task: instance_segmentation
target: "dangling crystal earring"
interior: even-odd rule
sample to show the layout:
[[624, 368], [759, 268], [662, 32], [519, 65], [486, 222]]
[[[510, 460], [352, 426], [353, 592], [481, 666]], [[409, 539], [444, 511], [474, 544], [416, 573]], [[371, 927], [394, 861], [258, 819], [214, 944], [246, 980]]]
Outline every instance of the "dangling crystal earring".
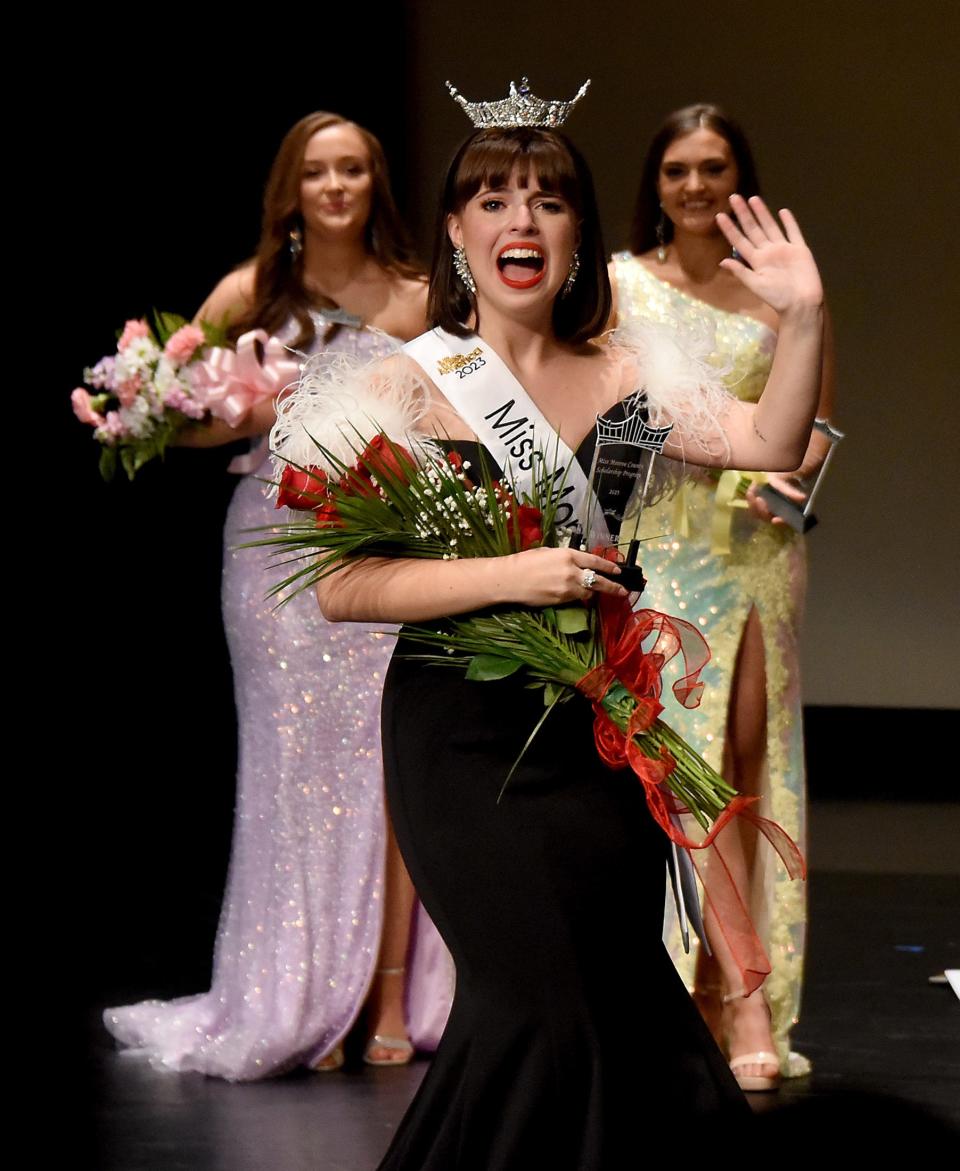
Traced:
[[459, 278], [469, 293], [476, 294], [476, 285], [466, 257], [465, 250], [461, 247], [454, 249], [453, 258], [453, 264]]
[[580, 268], [580, 260], [577, 251], [574, 251], [570, 263], [568, 274], [561, 291], [561, 297], [565, 297], [569, 295], [573, 288]]
[[303, 243], [302, 232], [299, 226], [293, 226], [288, 233], [288, 250], [291, 260], [295, 262], [303, 250]]
[[655, 233], [658, 244], [656, 255], [658, 263], [662, 264], [666, 263], [667, 255], [665, 235], [666, 231], [666, 219], [661, 205], [660, 215], [655, 229]]

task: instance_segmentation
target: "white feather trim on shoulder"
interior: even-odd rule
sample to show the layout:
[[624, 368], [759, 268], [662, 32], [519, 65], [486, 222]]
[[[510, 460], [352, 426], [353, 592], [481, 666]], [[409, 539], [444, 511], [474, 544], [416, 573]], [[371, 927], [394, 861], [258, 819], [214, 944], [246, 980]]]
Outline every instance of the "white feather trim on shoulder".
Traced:
[[683, 448], [697, 448], [705, 452], [727, 454], [722, 420], [735, 400], [724, 384], [723, 377], [730, 369], [717, 363], [715, 357], [715, 334], [709, 323], [675, 319], [669, 322], [625, 321], [615, 329], [611, 337], [611, 344], [625, 351], [625, 356], [637, 364], [638, 383], [645, 389], [651, 425], [662, 426], [671, 422], [675, 425], [674, 437]]
[[278, 403], [277, 418], [269, 438], [277, 479], [288, 463], [303, 466], [321, 466], [332, 472], [317, 445], [322, 446], [347, 465], [355, 462], [362, 439], [368, 440], [381, 431], [397, 443], [412, 444], [425, 410], [423, 376], [418, 367], [402, 354], [398, 345], [396, 355], [365, 360], [352, 355], [326, 352], [315, 355], [305, 363], [298, 386]]

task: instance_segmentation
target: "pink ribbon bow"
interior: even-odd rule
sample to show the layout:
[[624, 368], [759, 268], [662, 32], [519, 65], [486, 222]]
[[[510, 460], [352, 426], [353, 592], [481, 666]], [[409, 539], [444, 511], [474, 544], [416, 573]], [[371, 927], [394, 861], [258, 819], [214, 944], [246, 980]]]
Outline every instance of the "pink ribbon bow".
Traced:
[[[193, 397], [206, 409], [233, 428], [238, 426], [256, 402], [268, 397], [273, 398], [284, 389], [299, 379], [300, 366], [283, 342], [259, 329], [241, 335], [235, 351], [221, 347], [212, 348], [205, 358], [189, 367], [189, 378]], [[263, 346], [263, 359], [259, 358], [256, 347], [257, 341]]]

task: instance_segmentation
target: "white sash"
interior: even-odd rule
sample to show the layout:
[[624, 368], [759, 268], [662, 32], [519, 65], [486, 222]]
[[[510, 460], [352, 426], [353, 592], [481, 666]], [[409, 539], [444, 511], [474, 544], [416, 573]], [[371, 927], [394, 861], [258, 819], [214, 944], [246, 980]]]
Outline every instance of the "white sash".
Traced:
[[556, 525], [569, 526], [576, 517], [583, 531], [596, 530], [602, 515], [584, 472], [570, 448], [559, 437], [529, 395], [497, 353], [475, 333], [461, 338], [437, 327], [405, 344], [403, 349], [424, 370], [494, 458], [519, 495], [532, 492], [535, 476], [541, 474], [542, 460], [548, 456], [557, 467], [547, 469], [559, 485]]

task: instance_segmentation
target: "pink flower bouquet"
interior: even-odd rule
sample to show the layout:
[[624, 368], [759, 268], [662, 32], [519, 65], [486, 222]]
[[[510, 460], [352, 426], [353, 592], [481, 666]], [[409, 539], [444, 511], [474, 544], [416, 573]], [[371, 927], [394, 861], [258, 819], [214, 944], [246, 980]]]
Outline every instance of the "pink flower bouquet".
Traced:
[[105, 480], [112, 480], [119, 462], [130, 480], [147, 461], [163, 454], [171, 439], [186, 422], [203, 419], [208, 411], [193, 392], [188, 368], [202, 357], [206, 348], [221, 340], [217, 332], [205, 326], [200, 328], [175, 315], [155, 312], [153, 328], [143, 319], [127, 321], [119, 336], [116, 354], [106, 356], [83, 373], [86, 386], [74, 389], [70, 397], [75, 416], [94, 428], [94, 438], [101, 444], [100, 471]]
[[216, 417], [236, 429], [244, 420], [255, 403], [264, 398], [272, 399], [300, 378], [300, 358], [278, 339], [259, 329], [242, 334], [233, 348], [227, 345], [224, 331], [205, 322], [196, 327], [180, 316], [154, 311], [152, 326], [142, 319], [128, 321], [119, 336], [117, 351], [83, 372], [87, 386], [75, 388], [70, 398], [75, 416], [94, 429], [94, 437], [101, 445], [100, 470], [104, 480], [112, 480], [119, 462], [130, 480], [147, 461], [162, 454], [185, 423]]

